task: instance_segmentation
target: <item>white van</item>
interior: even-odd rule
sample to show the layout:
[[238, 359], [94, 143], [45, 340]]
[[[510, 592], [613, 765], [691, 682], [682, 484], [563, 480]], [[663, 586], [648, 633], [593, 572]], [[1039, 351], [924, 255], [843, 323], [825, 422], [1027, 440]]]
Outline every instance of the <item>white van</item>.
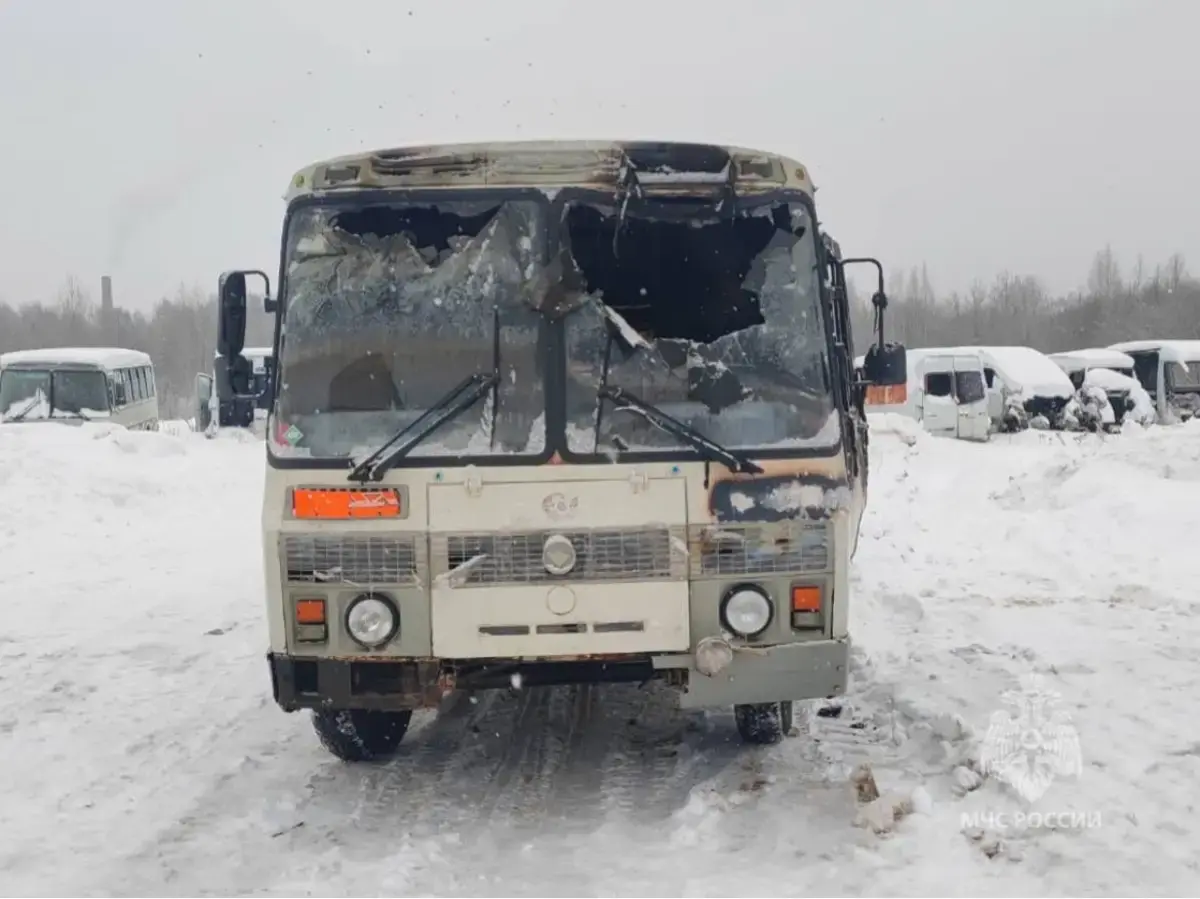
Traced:
[[[968, 440], [984, 441], [989, 439], [991, 429], [984, 372], [978, 354], [943, 348], [908, 349], [908, 382], [905, 390], [867, 389], [865, 404], [867, 413], [896, 412], [921, 422], [925, 430], [936, 435]], [[862, 357], [858, 357], [856, 367], [862, 365]]]
[[1130, 355], [1110, 348], [1089, 348], [1052, 354], [1048, 357], [1067, 374], [1077, 391], [1098, 389], [1103, 392], [1112, 411], [1113, 425], [1118, 427], [1127, 419], [1143, 424], [1153, 424], [1155, 417], [1153, 403], [1148, 393], [1135, 377], [1135, 361]]
[[48, 348], [0, 354], [0, 421], [7, 423], [39, 421], [78, 422], [101, 419], [133, 429], [153, 430], [158, 428], [159, 413], [153, 365], [147, 353], [122, 348]]
[[1110, 345], [1109, 349], [1125, 353], [1133, 359], [1135, 375], [1154, 401], [1158, 420], [1163, 423], [1171, 423], [1192, 418], [1200, 409], [1200, 340], [1137, 340]]

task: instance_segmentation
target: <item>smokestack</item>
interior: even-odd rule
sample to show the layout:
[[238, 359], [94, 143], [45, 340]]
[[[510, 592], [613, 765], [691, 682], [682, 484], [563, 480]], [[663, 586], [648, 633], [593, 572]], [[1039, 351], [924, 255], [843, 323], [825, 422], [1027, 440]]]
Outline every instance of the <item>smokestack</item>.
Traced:
[[101, 312], [100, 319], [105, 341], [111, 345], [117, 343], [116, 324], [113, 303], [111, 276], [103, 275], [101, 279]]

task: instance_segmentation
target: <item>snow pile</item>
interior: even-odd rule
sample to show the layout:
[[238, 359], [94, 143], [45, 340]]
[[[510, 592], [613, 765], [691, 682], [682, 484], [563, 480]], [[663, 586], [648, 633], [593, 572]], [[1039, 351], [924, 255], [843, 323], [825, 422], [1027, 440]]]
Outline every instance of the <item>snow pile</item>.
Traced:
[[1009, 390], [1029, 396], [1037, 396], [1071, 398], [1074, 393], [1074, 388], [1065, 372], [1045, 355], [1029, 347], [1016, 346], [978, 347], [985, 364], [994, 368]]
[[1119, 351], [1107, 348], [1089, 348], [1050, 354], [1049, 358], [1066, 371], [1071, 372], [1092, 367], [1098, 367], [1110, 369], [1120, 368], [1133, 370], [1135, 364], [1132, 357]]
[[927, 439], [930, 435], [916, 420], [908, 416], [897, 413], [868, 413], [867, 418], [871, 434], [887, 434], [892, 435], [907, 445], [913, 446], [917, 441]]
[[1134, 407], [1126, 413], [1125, 420], [1144, 425], [1154, 424], [1156, 420], [1156, 413], [1153, 401], [1148, 393], [1136, 379], [1111, 369], [1101, 368], [1092, 368], [1085, 375], [1085, 387], [1089, 386], [1112, 392], [1126, 392]]
[[1133, 378], [1111, 369], [1101, 368], [1093, 368], [1086, 372], [1084, 378], [1084, 384], [1099, 388], [1108, 391], [1128, 391], [1136, 387], [1140, 388], [1140, 384]]

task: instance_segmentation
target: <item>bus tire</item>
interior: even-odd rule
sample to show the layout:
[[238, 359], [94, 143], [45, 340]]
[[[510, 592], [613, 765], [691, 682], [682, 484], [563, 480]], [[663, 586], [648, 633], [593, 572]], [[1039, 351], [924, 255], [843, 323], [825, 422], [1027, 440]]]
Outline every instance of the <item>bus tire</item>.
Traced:
[[313, 726], [323, 746], [336, 757], [347, 762], [360, 762], [386, 759], [394, 753], [407, 731], [412, 715], [411, 710], [393, 712], [358, 709], [344, 710], [314, 710], [312, 716]]
[[735, 705], [734, 710], [738, 732], [743, 742], [755, 745], [769, 745], [777, 743], [792, 730], [794, 715], [792, 701], [771, 703]]

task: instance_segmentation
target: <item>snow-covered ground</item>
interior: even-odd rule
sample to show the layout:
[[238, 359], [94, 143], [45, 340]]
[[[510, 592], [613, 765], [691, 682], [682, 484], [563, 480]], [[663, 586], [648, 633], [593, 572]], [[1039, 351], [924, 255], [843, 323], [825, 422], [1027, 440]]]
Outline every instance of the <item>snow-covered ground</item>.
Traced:
[[[1194, 588], [1200, 517], [1200, 424], [1113, 436], [1025, 433], [978, 445], [935, 439], [888, 418], [873, 425], [870, 503], [855, 564], [853, 629], [857, 644], [852, 692], [838, 716], [798, 715], [798, 733], [778, 746], [752, 751], [736, 742], [730, 715], [677, 713], [666, 691], [633, 687], [518, 691], [455, 701], [437, 717], [424, 715], [395, 760], [379, 766], [346, 766], [323, 753], [302, 714], [284, 715], [271, 701], [265, 659], [259, 519], [263, 443], [226, 434], [210, 441], [189, 432], [129, 433], [105, 425], [0, 427], [0, 886], [6, 895], [99, 894], [819, 895], [1182, 894], [1195, 891], [1200, 824], [1193, 807], [1200, 774], [1200, 625]], [[1056, 732], [1065, 768], [1032, 806], [994, 775], [976, 785], [992, 713], [1021, 710], [1003, 699], [1035, 673], [1072, 719]], [[863, 826], [850, 772], [869, 762], [886, 806], [912, 812], [881, 833]], [[1072, 735], [1076, 734], [1082, 773], [1070, 774]]]

